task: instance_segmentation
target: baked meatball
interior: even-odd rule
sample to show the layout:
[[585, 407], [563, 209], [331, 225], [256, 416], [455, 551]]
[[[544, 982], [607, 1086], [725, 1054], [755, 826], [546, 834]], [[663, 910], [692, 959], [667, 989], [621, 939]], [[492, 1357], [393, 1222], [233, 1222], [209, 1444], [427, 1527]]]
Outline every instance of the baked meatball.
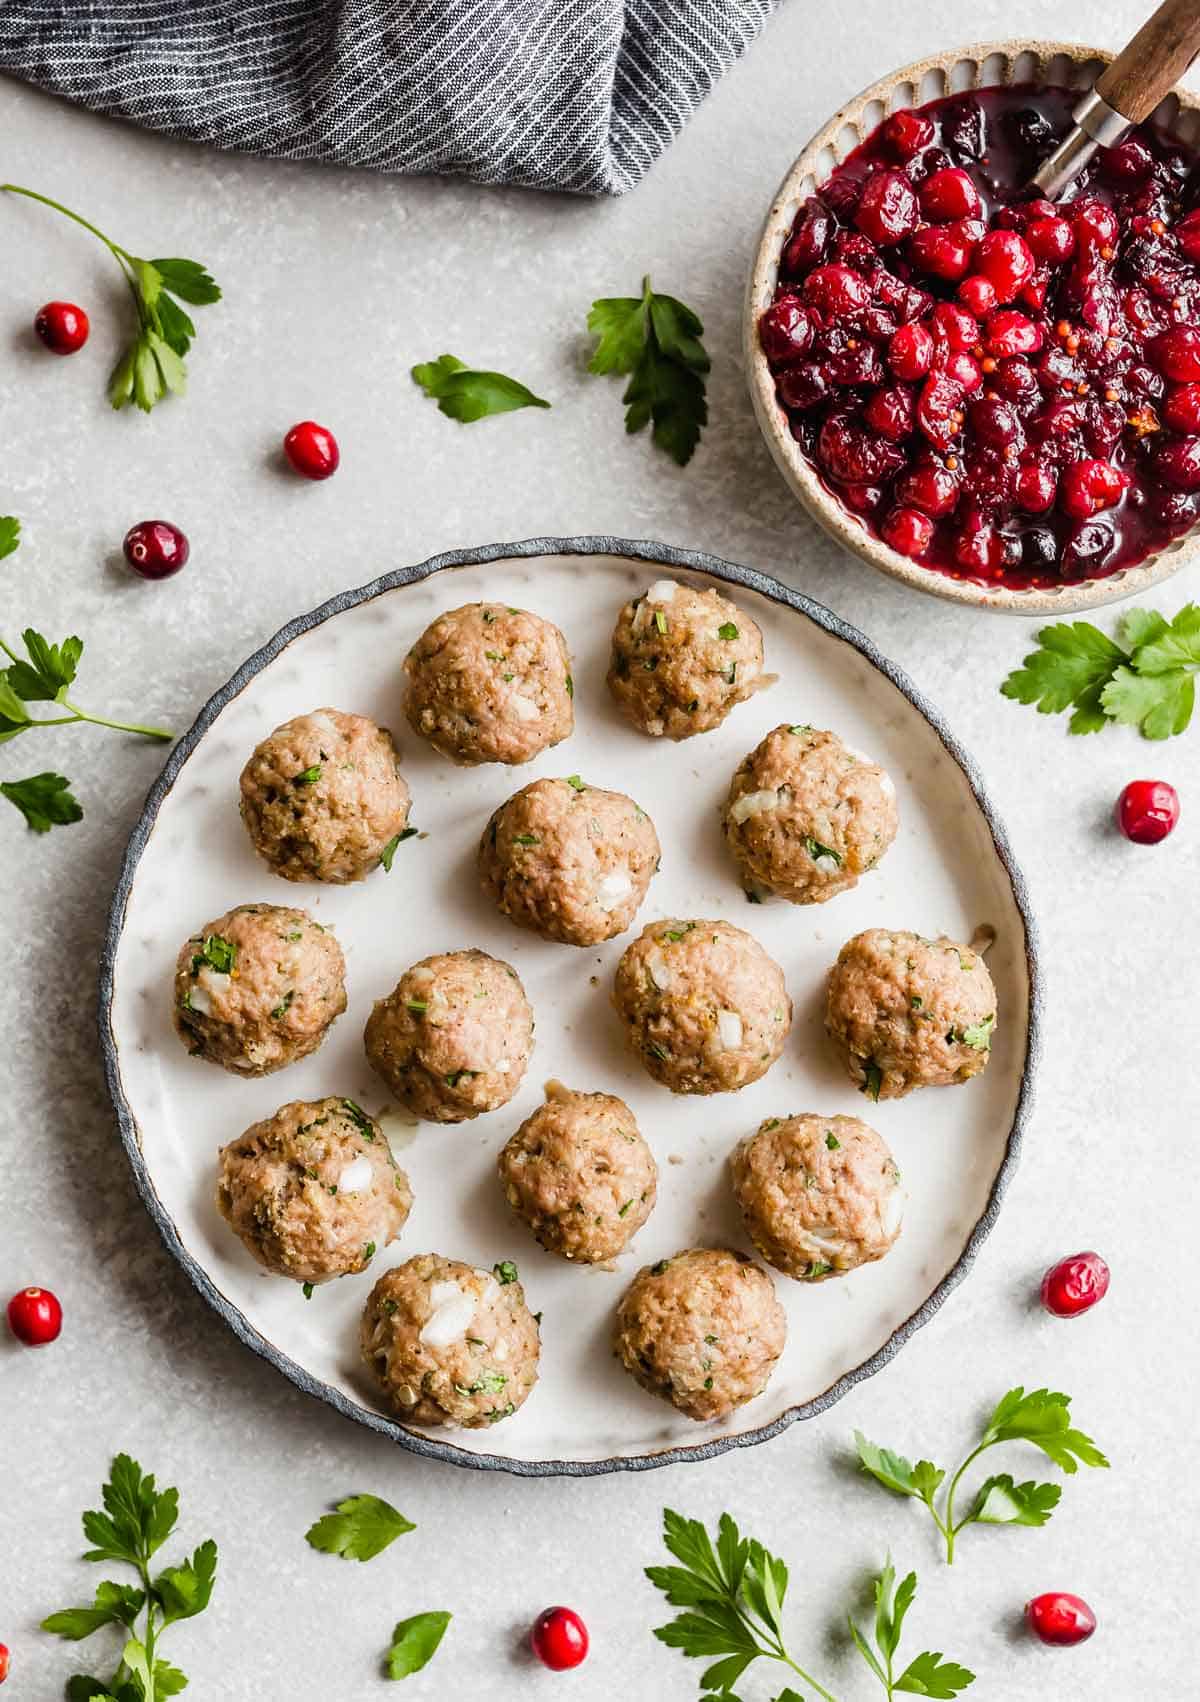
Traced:
[[179, 952], [175, 975], [174, 1023], [188, 1051], [242, 1075], [266, 1075], [310, 1054], [321, 1044], [330, 1025], [346, 1008], [344, 955], [335, 937], [302, 910], [266, 904], [236, 906], [187, 939]]
[[722, 1419], [762, 1392], [786, 1343], [786, 1315], [767, 1272], [741, 1253], [726, 1249], [691, 1249], [640, 1270], [618, 1305], [614, 1341], [616, 1354], [641, 1387], [665, 1399], [688, 1417], [698, 1421]]
[[434, 1254], [421, 1254], [381, 1274], [364, 1308], [360, 1337], [363, 1358], [377, 1380], [386, 1405], [412, 1425], [478, 1428], [505, 1420], [525, 1402], [537, 1379], [540, 1344], [538, 1324], [529, 1310], [515, 1265], [506, 1261], [488, 1271]]
[[379, 865], [382, 854], [406, 829], [410, 803], [408, 787], [399, 772], [397, 752], [390, 733], [365, 717], [324, 708], [283, 723], [256, 747], [240, 776], [241, 815], [256, 850], [285, 880], [347, 883], [361, 880]]
[[744, 758], [733, 775], [722, 818], [726, 839], [750, 889], [761, 886], [797, 904], [820, 903], [856, 885], [860, 876], [873, 868], [893, 841], [899, 823], [893, 782], [881, 767], [846, 747], [834, 733], [787, 723], [774, 729]]
[[653, 823], [634, 801], [623, 794], [586, 785], [577, 775], [565, 780], [539, 779], [516, 793], [492, 815], [479, 846], [479, 868], [484, 890], [516, 924], [551, 940], [578, 946], [593, 946], [628, 930], [658, 865], [661, 850]]
[[530, 612], [498, 604], [475, 603], [442, 614], [425, 631], [404, 660], [407, 684], [404, 708], [411, 726], [442, 754], [461, 764], [499, 763], [520, 765], [567, 738], [573, 730], [573, 687], [570, 656], [562, 633], [554, 624]]
[[498, 1172], [507, 1200], [546, 1250], [582, 1264], [606, 1261], [620, 1254], [651, 1213], [656, 1200], [657, 1166], [628, 1106], [618, 1097], [599, 1092], [575, 1092], [552, 1080], [546, 1087], [546, 1103], [524, 1121], [499, 1154]]
[[855, 1117], [805, 1114], [766, 1120], [733, 1151], [731, 1166], [734, 1193], [752, 1239], [766, 1261], [788, 1276], [811, 1282], [836, 1276], [883, 1257], [899, 1235], [904, 1204], [898, 1169], [885, 1141], [870, 1127]]
[[351, 1099], [328, 1097], [314, 1102], [292, 1101], [220, 1150], [216, 1201], [221, 1214], [255, 1259], [269, 1271], [309, 1285], [365, 1270], [376, 1252], [398, 1237], [411, 1209], [412, 1195], [406, 1176], [399, 1170], [380, 1126]]
[[947, 938], [925, 939], [913, 933], [871, 928], [845, 943], [829, 976], [825, 1028], [845, 1062], [851, 1079], [873, 1100], [903, 1097], [915, 1088], [963, 1083], [985, 1070], [996, 1020], [996, 991], [980, 954]]
[[367, 1059], [398, 1100], [421, 1119], [445, 1123], [461, 1122], [505, 1105], [518, 1092], [533, 1046], [533, 1015], [516, 970], [479, 949], [471, 949], [426, 957], [404, 973], [393, 992], [375, 1004], [364, 1033]]
[[732, 708], [772, 681], [763, 674], [763, 640], [758, 625], [715, 589], [699, 591], [677, 581], [661, 580], [622, 607], [613, 633], [608, 685], [625, 716], [643, 733], [680, 740], [718, 728]]
[[705, 1094], [734, 1091], [760, 1078], [781, 1054], [792, 1019], [792, 1006], [780, 968], [748, 933], [725, 921], [665, 920], [649, 924], [626, 949], [617, 966], [613, 997], [632, 1046], [653, 1078], [676, 1093]]

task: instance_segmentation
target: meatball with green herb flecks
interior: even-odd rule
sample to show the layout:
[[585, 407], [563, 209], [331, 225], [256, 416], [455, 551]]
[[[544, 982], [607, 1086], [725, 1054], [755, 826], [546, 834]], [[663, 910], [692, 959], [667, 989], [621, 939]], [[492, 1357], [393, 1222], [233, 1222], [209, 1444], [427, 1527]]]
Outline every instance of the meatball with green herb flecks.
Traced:
[[844, 945], [829, 977], [825, 1027], [856, 1085], [872, 1100], [899, 1098], [917, 1088], [963, 1083], [985, 1070], [997, 1018], [996, 990], [980, 953], [945, 937], [930, 940], [909, 932], [871, 929], [857, 935]]
[[488, 1271], [433, 1254], [422, 1254], [380, 1275], [365, 1306], [360, 1329], [361, 1353], [388, 1407], [408, 1423], [420, 1426], [486, 1427], [510, 1417], [525, 1403], [537, 1380], [540, 1343], [538, 1322], [529, 1310], [515, 1264], [505, 1261]]
[[809, 1114], [767, 1119], [735, 1149], [730, 1161], [734, 1193], [752, 1240], [767, 1262], [788, 1276], [810, 1282], [837, 1276], [885, 1256], [900, 1233], [904, 1202], [897, 1166], [884, 1140], [857, 1117]]
[[406, 832], [410, 801], [390, 732], [365, 717], [325, 707], [283, 723], [256, 747], [240, 776], [241, 815], [256, 851], [283, 878], [294, 881], [357, 882], [377, 868]]
[[787, 1331], [786, 1316], [768, 1273], [743, 1254], [727, 1249], [691, 1249], [640, 1270], [618, 1305], [614, 1338], [615, 1354], [639, 1384], [696, 1421], [719, 1420], [762, 1393], [783, 1350]]
[[894, 839], [899, 822], [893, 781], [881, 767], [843, 744], [834, 733], [799, 724], [784, 724], [774, 729], [743, 759], [733, 776], [722, 816], [725, 837], [751, 891], [760, 886], [798, 904], [819, 903], [855, 886], [860, 876], [875, 867]]
[[293, 1101], [220, 1150], [217, 1208], [254, 1258], [268, 1270], [309, 1286], [365, 1270], [376, 1253], [397, 1238], [408, 1217], [413, 1197], [406, 1176], [398, 1167], [380, 1127], [352, 1100], [331, 1096], [314, 1102]]
[[533, 613], [501, 604], [473, 603], [442, 614], [423, 633], [405, 659], [405, 713], [414, 730], [450, 759], [465, 766], [485, 763], [522, 764], [570, 736], [574, 724], [571, 661], [564, 636], [557, 626]]
[[613, 632], [608, 686], [623, 713], [641, 732], [678, 741], [719, 727], [731, 709], [774, 680], [763, 673], [763, 640], [758, 624], [715, 589], [697, 590], [674, 580], [661, 580], [623, 606]]
[[234, 908], [189, 937], [180, 950], [175, 973], [174, 1022], [178, 1034], [189, 1051], [235, 1073], [251, 1076], [269, 1074], [312, 1053], [321, 1043], [330, 1025], [346, 1008], [344, 953], [333, 935], [300, 909], [253, 903]]
[[419, 1118], [444, 1123], [462, 1122], [506, 1104], [518, 1090], [533, 1048], [533, 1015], [516, 970], [479, 949], [470, 949], [426, 957], [404, 973], [393, 992], [375, 1004], [364, 1035], [367, 1059], [397, 1099]]
[[499, 1154], [498, 1173], [507, 1200], [546, 1250], [581, 1264], [602, 1262], [619, 1255], [648, 1218], [657, 1198], [657, 1165], [628, 1106], [615, 1096], [599, 1092], [575, 1092], [552, 1080], [546, 1086], [546, 1103], [524, 1121]]

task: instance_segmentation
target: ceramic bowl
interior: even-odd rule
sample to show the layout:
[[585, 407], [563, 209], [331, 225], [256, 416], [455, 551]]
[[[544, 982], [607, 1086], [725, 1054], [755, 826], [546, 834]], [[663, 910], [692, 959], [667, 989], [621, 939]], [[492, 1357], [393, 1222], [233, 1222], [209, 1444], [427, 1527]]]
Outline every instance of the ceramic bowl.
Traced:
[[[827, 180], [839, 163], [894, 111], [976, 88], [1034, 83], [1089, 89], [1111, 59], [1110, 53], [1075, 44], [1019, 39], [958, 49], [921, 60], [880, 79], [836, 112], [808, 143], [786, 175], [768, 211], [750, 277], [744, 321], [745, 367], [759, 424], [784, 478], [809, 513], [835, 538], [868, 563], [910, 587], [949, 601], [1007, 613], [1051, 618], [1140, 594], [1170, 577], [1195, 557], [1200, 541], [1200, 526], [1142, 562], [1107, 576], [1047, 589], [1014, 590], [954, 579], [899, 554], [874, 535], [828, 491], [790, 433], [787, 418], [775, 399], [775, 383], [757, 337], [758, 318], [774, 298], [781, 253], [799, 206]], [[1195, 147], [1200, 140], [1200, 98], [1180, 89], [1165, 99], [1155, 115], [1179, 140]]]

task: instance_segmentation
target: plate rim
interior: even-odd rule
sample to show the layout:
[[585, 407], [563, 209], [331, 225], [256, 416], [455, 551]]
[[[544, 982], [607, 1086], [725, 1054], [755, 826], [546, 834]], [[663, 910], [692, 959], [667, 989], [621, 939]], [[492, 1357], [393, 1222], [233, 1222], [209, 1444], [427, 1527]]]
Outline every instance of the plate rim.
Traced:
[[[100, 959], [98, 1025], [106, 1085], [139, 1195], [167, 1248], [201, 1296], [239, 1340], [304, 1392], [420, 1457], [523, 1477], [592, 1477], [706, 1460], [772, 1439], [798, 1421], [816, 1417], [890, 1363], [915, 1332], [930, 1321], [967, 1274], [994, 1224], [1016, 1168], [1034, 1104], [1034, 1085], [1042, 1048], [1044, 998], [1038, 930], [1027, 884], [1002, 821], [987, 792], [981, 770], [935, 706], [900, 667], [885, 656], [863, 632], [824, 605], [763, 571], [702, 551], [605, 535], [547, 536], [446, 551], [387, 572], [362, 585], [342, 590], [284, 624], [212, 693], [173, 748], [148, 793], [125, 848], [107, 916]], [[874, 1352], [817, 1395], [748, 1430], [637, 1455], [614, 1455], [600, 1460], [524, 1460], [497, 1453], [477, 1453], [432, 1434], [413, 1432], [391, 1417], [370, 1410], [309, 1371], [263, 1335], [219, 1289], [183, 1239], [157, 1192], [141, 1146], [137, 1122], [124, 1092], [118, 1047], [112, 1023], [116, 962], [136, 873], [164, 802], [199, 743], [220, 714], [258, 674], [298, 638], [336, 616], [387, 593], [423, 582], [446, 569], [553, 556], [607, 556], [698, 573], [758, 594], [797, 613], [853, 649], [888, 680], [924, 718], [964, 776], [986, 824], [1022, 921], [1029, 994], [1028, 1025], [1020, 1088], [1003, 1156], [985, 1205], [957, 1259], [928, 1296]]]

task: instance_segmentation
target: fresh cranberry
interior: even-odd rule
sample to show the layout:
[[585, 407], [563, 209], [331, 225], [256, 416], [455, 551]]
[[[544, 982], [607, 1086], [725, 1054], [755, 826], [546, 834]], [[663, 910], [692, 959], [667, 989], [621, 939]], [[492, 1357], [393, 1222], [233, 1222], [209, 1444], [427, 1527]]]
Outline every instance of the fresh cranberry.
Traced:
[[1194, 263], [1200, 263], [1200, 207], [1183, 217], [1173, 228], [1173, 233], [1185, 256]]
[[823, 260], [833, 233], [833, 220], [827, 207], [814, 197], [806, 203], [804, 216], [795, 229], [784, 251], [783, 265], [786, 275], [793, 277], [802, 276]]
[[1003, 449], [1016, 442], [1021, 437], [1021, 429], [1016, 415], [1010, 405], [1000, 400], [988, 397], [981, 397], [972, 402], [967, 416], [973, 434], [983, 443], [991, 447]]
[[957, 504], [960, 488], [957, 476], [940, 461], [932, 460], [916, 466], [897, 481], [896, 495], [903, 504], [916, 508], [935, 519], [942, 518], [950, 514]]
[[56, 1296], [49, 1290], [37, 1287], [27, 1287], [12, 1297], [7, 1306], [8, 1323], [13, 1335], [26, 1346], [36, 1347], [52, 1343], [61, 1333], [63, 1315], [61, 1306]]
[[886, 516], [880, 526], [880, 533], [886, 543], [899, 553], [911, 558], [919, 557], [928, 549], [933, 537], [933, 521], [915, 508], [897, 507]]
[[976, 269], [991, 282], [1000, 302], [1012, 301], [1032, 277], [1036, 268], [1034, 257], [1025, 239], [1014, 231], [992, 230], [987, 233], [980, 242], [976, 258]]
[[958, 352], [974, 348], [979, 343], [980, 329], [977, 320], [965, 308], [954, 303], [940, 302], [934, 308], [930, 317], [930, 327], [936, 339], [943, 341], [950, 350]]
[[10, 1660], [10, 1652], [7, 1646], [0, 1642], [0, 1683], [4, 1682], [9, 1674]]
[[982, 202], [971, 176], [959, 167], [933, 172], [920, 186], [920, 206], [927, 219], [939, 223], [946, 223], [963, 218], [978, 218], [982, 210]]
[[1172, 430], [1188, 436], [1200, 434], [1200, 382], [1178, 386], [1169, 393], [1162, 408], [1162, 420]]
[[1152, 363], [1167, 379], [1181, 383], [1200, 381], [1200, 329], [1186, 324], [1178, 324], [1172, 326], [1161, 335], [1151, 340], [1147, 346], [1147, 353]]
[[41, 308], [35, 317], [34, 328], [38, 337], [47, 349], [60, 356], [72, 354], [81, 349], [88, 340], [90, 325], [87, 313], [76, 305], [62, 301], [51, 301]]
[[818, 363], [811, 361], [786, 369], [779, 377], [777, 384], [777, 395], [785, 407], [804, 411], [817, 406], [827, 398], [830, 392], [830, 386], [822, 369]]
[[1042, 1643], [1053, 1646], [1074, 1646], [1086, 1640], [1095, 1632], [1097, 1622], [1094, 1613], [1082, 1598], [1065, 1592], [1048, 1592], [1031, 1599], [1026, 1606], [1026, 1617], [1030, 1630]]
[[1059, 1261], [1045, 1272], [1041, 1285], [1041, 1301], [1046, 1310], [1059, 1318], [1073, 1318], [1089, 1310], [1104, 1298], [1109, 1286], [1110, 1272], [1106, 1263], [1098, 1254], [1089, 1251], [1069, 1256]]
[[1076, 238], [1070, 222], [1056, 215], [1032, 219], [1025, 227], [1025, 240], [1036, 259], [1057, 265], [1062, 264], [1072, 256], [1076, 248]]
[[1136, 780], [1126, 785], [1118, 799], [1116, 809], [1117, 825], [1126, 838], [1137, 844], [1157, 844], [1174, 830], [1180, 816], [1180, 802], [1174, 787], [1162, 780]]
[[769, 361], [782, 365], [802, 357], [811, 345], [813, 334], [812, 317], [797, 296], [785, 295], [777, 299], [761, 316], [759, 322], [759, 336], [761, 345]]
[[850, 484], [875, 483], [890, 477], [904, 465], [904, 456], [898, 448], [838, 415], [832, 415], [825, 422], [818, 437], [817, 451], [819, 459], [835, 482]]
[[934, 124], [925, 114], [909, 109], [902, 109], [889, 116], [882, 128], [883, 138], [892, 155], [903, 162], [919, 153], [932, 142], [934, 135]]
[[880, 247], [899, 243], [916, 228], [918, 221], [917, 197], [907, 177], [900, 172], [879, 171], [867, 180], [855, 216], [856, 226]]
[[956, 293], [959, 300], [968, 311], [977, 318], [982, 319], [998, 304], [994, 286], [986, 279], [979, 276], [968, 276], [959, 285]]
[[340, 462], [340, 452], [336, 439], [328, 429], [312, 421], [303, 421], [292, 427], [285, 437], [283, 446], [286, 457], [295, 471], [307, 479], [317, 481], [326, 479], [336, 472]]
[[985, 339], [988, 352], [997, 357], [1008, 357], [1030, 354], [1041, 349], [1044, 339], [1042, 328], [1018, 310], [1006, 308], [997, 310], [988, 320]]
[[1044, 513], [1053, 506], [1057, 493], [1057, 478], [1049, 467], [1039, 461], [1020, 467], [1016, 481], [1016, 499], [1023, 509], [1032, 513]]
[[871, 429], [891, 442], [897, 443], [911, 435], [915, 427], [913, 391], [901, 386], [875, 390], [864, 411], [864, 419]]
[[915, 232], [909, 242], [908, 251], [913, 263], [919, 270], [951, 282], [957, 282], [964, 277], [970, 267], [973, 244], [956, 226], [927, 226]]
[[1153, 168], [1153, 157], [1144, 142], [1134, 134], [1115, 147], [1101, 150], [1099, 156], [1101, 169], [1106, 176], [1121, 183], [1137, 182], [1147, 177]]
[[1129, 482], [1129, 478], [1108, 462], [1096, 459], [1087, 459], [1073, 463], [1064, 470], [1061, 483], [1061, 504], [1066, 513], [1077, 519], [1089, 519], [1096, 514], [1114, 506], [1120, 499]]
[[1072, 222], [1077, 240], [1084, 247], [1099, 250], [1116, 247], [1120, 229], [1116, 212], [1107, 203], [1087, 197], [1076, 202], [1071, 207]]
[[123, 551], [129, 567], [146, 580], [160, 580], [172, 576], [185, 566], [190, 554], [190, 546], [186, 535], [171, 523], [160, 520], [146, 520], [132, 527], [123, 539]]
[[899, 329], [889, 343], [887, 358], [893, 373], [902, 380], [914, 381], [924, 376], [929, 370], [932, 363], [934, 348], [933, 338], [929, 330], [921, 323], [909, 323]]
[[588, 1632], [582, 1619], [574, 1610], [560, 1605], [543, 1611], [535, 1621], [530, 1634], [532, 1652], [542, 1664], [554, 1671], [568, 1670], [579, 1666], [587, 1656], [589, 1645]]
[[1154, 474], [1162, 483], [1175, 490], [1189, 493], [1200, 490], [1200, 435], [1166, 440], [1159, 443], [1153, 457]]

